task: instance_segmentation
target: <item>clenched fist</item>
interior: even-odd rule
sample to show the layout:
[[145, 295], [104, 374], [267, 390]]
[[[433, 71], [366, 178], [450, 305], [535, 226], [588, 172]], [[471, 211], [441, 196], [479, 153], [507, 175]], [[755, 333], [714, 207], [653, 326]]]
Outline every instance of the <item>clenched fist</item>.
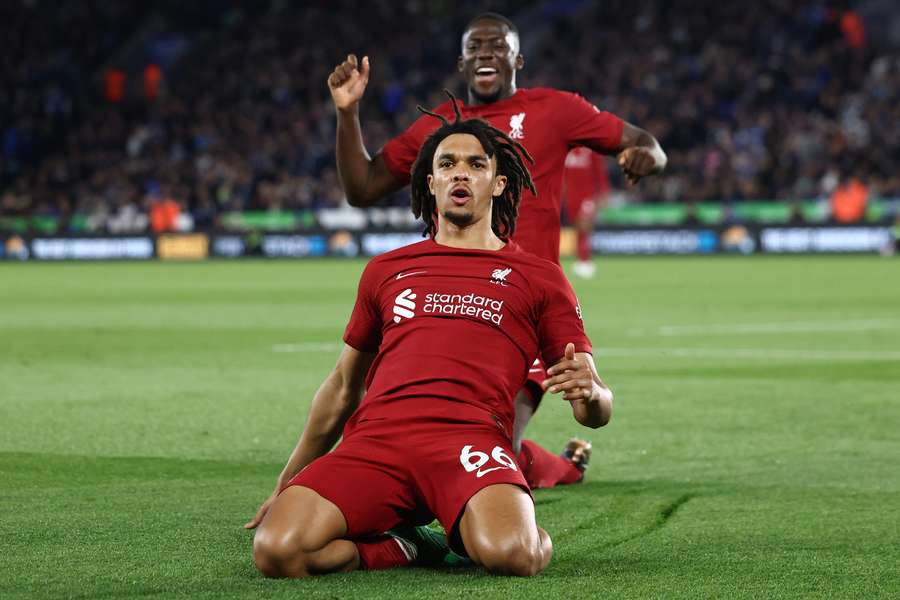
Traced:
[[362, 97], [368, 81], [369, 73], [369, 57], [363, 56], [361, 68], [355, 54], [349, 54], [344, 62], [336, 66], [327, 81], [335, 106], [339, 111], [354, 107]]
[[630, 184], [635, 184], [643, 177], [654, 174], [659, 170], [657, 164], [656, 158], [653, 153], [649, 148], [639, 147], [633, 147], [623, 150], [618, 156], [618, 163]]

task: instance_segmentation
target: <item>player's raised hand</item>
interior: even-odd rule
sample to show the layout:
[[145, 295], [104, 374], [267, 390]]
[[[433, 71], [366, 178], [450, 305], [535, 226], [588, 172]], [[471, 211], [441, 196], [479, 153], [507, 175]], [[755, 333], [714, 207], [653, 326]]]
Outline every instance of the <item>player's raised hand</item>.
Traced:
[[244, 529], [255, 529], [260, 524], [278, 495], [278, 491], [277, 488], [261, 506], [256, 513], [253, 518], [244, 525]]
[[630, 184], [635, 184], [643, 177], [656, 173], [658, 169], [656, 159], [650, 148], [642, 147], [628, 147], [618, 155], [618, 163]]
[[588, 364], [583, 360], [576, 357], [574, 343], [568, 343], [565, 349], [564, 357], [547, 370], [549, 378], [542, 382], [543, 389], [552, 393], [564, 392], [563, 399], [569, 401], [586, 400], [591, 398], [593, 391], [593, 374]]
[[340, 110], [350, 108], [360, 101], [368, 82], [370, 66], [368, 56], [364, 56], [360, 65], [355, 54], [349, 54], [346, 60], [336, 66], [327, 81], [336, 108]]

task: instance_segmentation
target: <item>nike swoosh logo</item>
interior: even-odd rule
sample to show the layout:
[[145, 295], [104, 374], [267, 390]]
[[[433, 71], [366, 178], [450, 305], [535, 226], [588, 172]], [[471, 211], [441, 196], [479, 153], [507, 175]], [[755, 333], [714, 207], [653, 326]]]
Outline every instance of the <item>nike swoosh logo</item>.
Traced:
[[493, 471], [501, 469], [508, 469], [508, 467], [502, 466], [497, 466], [499, 467], [495, 467], [483, 470], [478, 470], [476, 473], [476, 478], [480, 478], [484, 475]]
[[400, 280], [400, 279], [414, 275], [427, 273], [426, 272], [428, 271], [420, 271], [416, 272], [404, 273], [399, 274], [396, 276], [396, 280]]

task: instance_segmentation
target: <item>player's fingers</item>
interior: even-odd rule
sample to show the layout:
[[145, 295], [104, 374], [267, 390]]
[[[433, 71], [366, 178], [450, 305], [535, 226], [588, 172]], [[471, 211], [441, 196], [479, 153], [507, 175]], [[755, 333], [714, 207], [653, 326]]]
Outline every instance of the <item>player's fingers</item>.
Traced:
[[649, 174], [653, 166], [654, 162], [651, 156], [646, 152], [642, 152], [637, 161], [636, 162], [636, 170], [640, 175], [644, 176]]
[[261, 521], [263, 515], [260, 514], [261, 510], [248, 522], [244, 526], [245, 529], [253, 529], [257, 527]]
[[363, 83], [367, 83], [369, 77], [370, 67], [369, 56], [363, 56], [362, 63], [360, 71], [360, 75]]
[[575, 377], [571, 380], [556, 386], [558, 392], [566, 392], [566, 394], [573, 394], [577, 396], [581, 393], [577, 390], [589, 390], [593, 387], [591, 377]]
[[341, 69], [340, 65], [334, 68], [336, 69], [332, 73], [329, 78], [331, 85], [336, 88], [342, 86], [346, 78]]
[[346, 62], [339, 67], [339, 72], [342, 79], [342, 83], [346, 81], [351, 78], [356, 68]]
[[578, 387], [563, 392], [562, 399], [567, 401], [586, 400], [590, 399], [592, 391], [590, 387]]
[[573, 364], [579, 363], [576, 361], [560, 361], [551, 367], [547, 370], [547, 374], [551, 376], [557, 375], [574, 369]]
[[549, 378], [542, 382], [542, 387], [546, 390], [551, 387], [571, 380], [580, 376], [580, 371], [569, 370]]
[[569, 360], [575, 360], [575, 348], [574, 344], [570, 342], [566, 345], [565, 352], [565, 358]]
[[636, 173], [640, 173], [641, 164], [643, 159], [644, 153], [638, 149], [632, 149], [633, 150], [629, 155], [626, 165], [626, 169], [631, 172]]
[[562, 399], [567, 401], [586, 400], [590, 399], [592, 392], [590, 388], [577, 388], [577, 389], [568, 391], [564, 394]]
[[260, 524], [267, 513], [272, 501], [271, 497], [262, 504], [252, 519], [247, 523], [243, 526], [247, 529], [254, 529]]
[[357, 55], [350, 53], [352, 54], [348, 54], [346, 61], [349, 65], [351, 67], [355, 69], [358, 65], [358, 60], [356, 56]]
[[541, 385], [543, 390], [548, 391], [550, 387], [558, 384], [563, 382], [567, 380], [563, 375], [559, 375], [547, 379], [543, 381]]
[[637, 153], [633, 153], [629, 156], [624, 168], [627, 172], [632, 173], [636, 172], [639, 161], [639, 156]]
[[584, 399], [590, 396], [590, 391], [591, 389], [589, 381], [581, 380], [578, 382], [585, 385], [575, 386], [567, 390], [560, 390], [564, 392], [563, 398], [567, 400], [575, 400]]
[[568, 359], [564, 357], [547, 369], [547, 373], [550, 375], [555, 375], [570, 370], [577, 370], [582, 368], [585, 366], [581, 360], [577, 358]]
[[334, 85], [340, 85], [343, 78], [342, 69], [340, 64], [335, 66], [329, 78], [333, 81]]
[[574, 378], [558, 384], [551, 385], [548, 391], [551, 393], [555, 393], [559, 392], [588, 387], [590, 385], [590, 381], [582, 378]]

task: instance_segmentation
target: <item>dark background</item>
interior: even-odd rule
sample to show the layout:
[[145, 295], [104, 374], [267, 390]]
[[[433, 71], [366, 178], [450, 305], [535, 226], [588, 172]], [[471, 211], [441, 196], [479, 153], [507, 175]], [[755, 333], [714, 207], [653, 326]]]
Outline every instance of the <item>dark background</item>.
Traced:
[[[486, 9], [504, 13], [519, 25], [526, 64], [518, 79], [519, 87], [550, 86], [579, 92], [599, 106], [655, 133], [671, 159], [665, 176], [620, 193], [620, 202], [653, 204], [674, 203], [820, 200], [825, 203], [836, 188], [856, 177], [866, 188], [870, 200], [900, 198], [900, 12], [891, 1], [837, 2], [770, 1], [749, 3], [632, 1], [366, 2], [120, 2], [20, 0], [1, 4], [0, 25], [6, 50], [0, 57], [3, 92], [0, 98], [0, 218], [51, 216], [65, 223], [78, 215], [89, 231], [146, 229], [149, 205], [161, 199], [173, 199], [201, 230], [218, 224], [228, 211], [305, 211], [345, 204], [334, 170], [334, 117], [325, 79], [349, 51], [371, 56], [372, 76], [361, 107], [367, 146], [373, 153], [415, 118], [415, 104], [439, 104], [443, 87], [465, 92], [455, 67], [462, 30], [471, 17]], [[399, 206], [409, 202], [405, 190], [390, 200]], [[614, 188], [625, 188], [610, 160]]]

